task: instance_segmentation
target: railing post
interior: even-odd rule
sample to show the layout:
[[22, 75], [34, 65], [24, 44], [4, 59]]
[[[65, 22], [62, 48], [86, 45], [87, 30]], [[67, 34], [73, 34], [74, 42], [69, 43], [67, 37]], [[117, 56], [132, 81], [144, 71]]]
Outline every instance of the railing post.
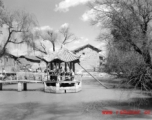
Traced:
[[0, 90], [2, 90], [3, 83], [0, 83]]
[[57, 81], [56, 83], [56, 91], [58, 94], [60, 86], [60, 85]]
[[23, 83], [23, 90], [26, 91], [27, 91], [27, 83]]
[[21, 92], [23, 89], [23, 83], [22, 82], [18, 82], [18, 92]]
[[75, 89], [76, 91], [74, 92], [78, 92], [79, 91], [79, 87], [78, 82], [75, 82]]
[[47, 83], [43, 82], [44, 92], [46, 89], [46, 84]]

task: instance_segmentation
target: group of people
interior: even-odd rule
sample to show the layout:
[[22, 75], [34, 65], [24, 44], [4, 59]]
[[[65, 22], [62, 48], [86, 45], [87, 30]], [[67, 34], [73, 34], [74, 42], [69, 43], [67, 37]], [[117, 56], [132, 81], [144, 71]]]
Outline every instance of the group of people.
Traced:
[[59, 68], [56, 67], [52, 70], [49, 69], [48, 71], [50, 78], [51, 81], [72, 81], [74, 79], [74, 75], [75, 75], [72, 69], [70, 70], [66, 70], [61, 67]]

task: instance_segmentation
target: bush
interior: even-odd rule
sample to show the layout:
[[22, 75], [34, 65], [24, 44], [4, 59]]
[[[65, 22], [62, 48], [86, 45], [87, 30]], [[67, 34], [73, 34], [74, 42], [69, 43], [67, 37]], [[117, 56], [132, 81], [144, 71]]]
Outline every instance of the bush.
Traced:
[[152, 69], [144, 63], [144, 62], [141, 56], [138, 54], [132, 51], [121, 51], [114, 49], [109, 52], [109, 56], [108, 56], [106, 65], [105, 66], [104, 71], [109, 73], [113, 72], [118, 73], [116, 74], [120, 77], [124, 77], [128, 79], [124, 79], [124, 81], [122, 81], [120, 87], [123, 83], [123, 87], [124, 85], [127, 86], [128, 84], [131, 85], [136, 89], [139, 89], [143, 91], [150, 91], [152, 88]]
[[109, 73], [114, 72], [116, 72], [119, 76], [121, 72], [122, 77], [123, 76], [126, 77], [130, 76], [130, 74], [140, 66], [141, 68], [141, 66], [145, 66], [144, 62], [142, 58], [139, 54], [132, 51], [120, 51], [113, 48], [113, 49], [110, 50], [107, 60], [107, 63], [105, 64], [104, 71]]

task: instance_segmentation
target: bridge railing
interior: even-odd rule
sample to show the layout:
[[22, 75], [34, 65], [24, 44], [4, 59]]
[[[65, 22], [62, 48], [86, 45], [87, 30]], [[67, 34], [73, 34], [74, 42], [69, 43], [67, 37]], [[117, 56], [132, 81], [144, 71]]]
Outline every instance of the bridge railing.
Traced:
[[[15, 72], [17, 73], [13, 72], [15, 73], [5, 73], [4, 72], [5, 76], [3, 80], [23, 80], [34, 81], [32, 80], [39, 81], [46, 81], [50, 79], [50, 76], [46, 73], [41, 72], [37, 73], [29, 72]], [[82, 75], [80, 74], [75, 74], [74, 79], [77, 80], [82, 80]], [[65, 78], [65, 76], [61, 76], [63, 77], [62, 80], [66, 79]]]
[[47, 75], [47, 73], [41, 73], [43, 72], [38, 73], [26, 72], [17, 72], [16, 74], [17, 80], [27, 80], [31, 81], [29, 80], [43, 81], [43, 79], [46, 79]]
[[39, 81], [43, 81], [43, 79], [46, 79], [47, 75], [47, 73], [41, 73], [43, 72], [38, 73], [28, 72], [7, 72], [5, 73], [1, 73], [1, 77], [0, 75], [2, 81], [3, 80], [32, 80], [33, 81], [34, 80]]

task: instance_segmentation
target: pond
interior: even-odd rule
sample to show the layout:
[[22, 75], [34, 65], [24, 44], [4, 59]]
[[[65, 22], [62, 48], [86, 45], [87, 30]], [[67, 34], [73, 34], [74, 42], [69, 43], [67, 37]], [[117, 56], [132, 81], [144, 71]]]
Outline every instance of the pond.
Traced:
[[[75, 93], [58, 94], [48, 93], [43, 92], [43, 84], [28, 84], [28, 91], [17, 92], [17, 84], [10, 85], [6, 85], [3, 87], [3, 91], [0, 91], [0, 120], [72, 120], [103, 120], [108, 117], [102, 115], [101, 112], [104, 109], [109, 109], [104, 105], [105, 101], [124, 101], [128, 99], [128, 93], [127, 91], [123, 92], [123, 95], [121, 90], [106, 89], [102, 87], [99, 83], [94, 80], [90, 79], [83, 79], [83, 89], [81, 92]], [[131, 97], [135, 96], [135, 94], [136, 94], [137, 97], [139, 95], [134, 92]], [[113, 108], [108, 108], [111, 109]], [[109, 117], [112, 119], [110, 116]]]

